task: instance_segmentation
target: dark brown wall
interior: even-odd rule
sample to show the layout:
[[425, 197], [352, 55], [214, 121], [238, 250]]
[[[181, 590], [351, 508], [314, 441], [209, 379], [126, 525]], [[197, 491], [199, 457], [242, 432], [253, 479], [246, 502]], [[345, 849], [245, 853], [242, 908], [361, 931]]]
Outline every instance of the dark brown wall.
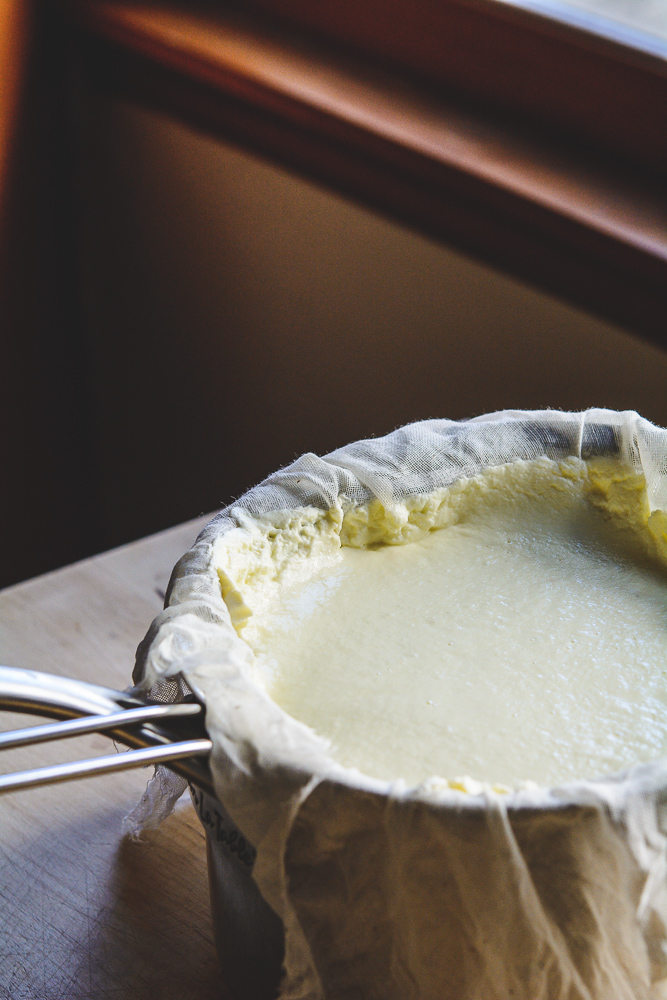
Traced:
[[92, 516], [95, 492], [89, 432], [85, 346], [82, 340], [79, 273], [78, 196], [75, 185], [70, 92], [57, 23], [44, 8], [34, 20], [27, 51], [15, 129], [2, 194], [0, 237], [0, 427], [0, 586], [22, 579], [95, 551], [101, 541]]
[[657, 421], [667, 422], [667, 355], [614, 328], [220, 142], [212, 140], [156, 114], [90, 94], [83, 131], [87, 189], [88, 335], [92, 358], [96, 434], [101, 455], [101, 507], [110, 543], [147, 532], [228, 502], [266, 474], [307, 449], [322, 453], [361, 436], [382, 434], [407, 421], [433, 416], [464, 417], [501, 407], [583, 407], [595, 405], [637, 409]]

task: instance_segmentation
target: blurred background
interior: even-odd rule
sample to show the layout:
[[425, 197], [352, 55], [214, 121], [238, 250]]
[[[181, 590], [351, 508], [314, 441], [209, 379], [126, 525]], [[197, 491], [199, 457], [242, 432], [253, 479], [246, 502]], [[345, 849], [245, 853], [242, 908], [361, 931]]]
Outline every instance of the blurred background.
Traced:
[[[605, 251], [582, 237], [582, 261], [598, 260], [596, 298], [584, 265], [573, 259], [572, 275], [553, 288], [547, 257], [540, 273], [509, 256], [504, 267], [503, 240], [513, 242], [509, 208], [492, 239], [466, 240], [464, 227], [430, 226], [424, 212], [392, 211], [391, 194], [365, 197], [341, 168], [341, 183], [300, 163], [287, 138], [275, 143], [244, 140], [243, 129], [210, 126], [214, 117], [163, 96], [178, 90], [179, 71], [170, 66], [169, 87], [128, 82], [133, 45], [95, 27], [88, 4], [65, 7], [5, 3], [2, 111], [0, 305], [3, 343], [0, 382], [2, 489], [0, 496], [0, 584], [4, 586], [218, 508], [303, 451], [326, 452], [357, 438], [384, 434], [405, 422], [432, 417], [462, 418], [505, 407], [583, 409], [592, 405], [632, 410], [667, 425], [667, 338], [661, 343], [658, 318], [632, 325], [632, 306], [605, 309], [624, 258], [610, 262], [605, 291]], [[661, 192], [662, 166], [605, 151], [598, 157], [641, 189]], [[650, 266], [665, 260], [665, 217], [648, 222], [655, 246]], [[412, 75], [409, 82], [440, 99], [462, 89]], [[540, 245], [550, 238], [516, 203], [517, 222]], [[561, 140], [591, 165], [598, 153], [575, 136]], [[548, 138], [512, 113], [506, 127]], [[387, 65], [376, 53], [363, 61], [382, 79]], [[656, 270], [650, 278], [656, 288], [665, 276]]]

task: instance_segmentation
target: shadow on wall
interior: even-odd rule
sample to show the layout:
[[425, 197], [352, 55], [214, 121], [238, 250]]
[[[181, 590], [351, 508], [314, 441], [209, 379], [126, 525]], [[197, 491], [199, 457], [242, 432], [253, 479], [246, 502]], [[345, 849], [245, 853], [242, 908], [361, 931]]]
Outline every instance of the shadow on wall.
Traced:
[[[634, 409], [659, 423], [667, 423], [667, 353], [253, 157], [156, 114], [106, 98], [82, 85], [79, 137], [83, 252], [81, 257], [84, 316], [79, 362], [85, 374], [78, 425], [92, 443], [86, 458], [87, 507], [94, 510], [95, 532], [88, 531], [88, 551], [113, 546], [224, 505], [275, 469], [307, 450], [323, 453], [359, 437], [383, 434], [408, 421], [430, 417], [460, 418], [504, 407], [580, 409], [592, 405]], [[44, 563], [26, 560], [24, 577], [64, 560], [58, 548]], [[81, 539], [67, 550], [69, 559], [83, 554]]]
[[410, 420], [439, 416], [459, 418], [503, 407], [579, 409], [594, 405], [636, 409], [658, 422], [667, 423], [667, 354], [631, 336], [256, 159], [155, 114], [89, 94], [83, 128], [87, 207], [88, 317], [102, 506], [111, 544], [219, 506], [303, 451], [325, 452], [358, 437], [383, 434]]
[[88, 455], [95, 449], [86, 398], [88, 380], [80, 336], [80, 289], [74, 263], [78, 254], [71, 134], [68, 127], [66, 82], [64, 78], [62, 25], [50, 5], [41, 5], [38, 14], [30, 4], [9, 2], [0, 17], [0, 99], [0, 381], [0, 587], [80, 557], [97, 548], [101, 537], [95, 515], [95, 485], [90, 473]]

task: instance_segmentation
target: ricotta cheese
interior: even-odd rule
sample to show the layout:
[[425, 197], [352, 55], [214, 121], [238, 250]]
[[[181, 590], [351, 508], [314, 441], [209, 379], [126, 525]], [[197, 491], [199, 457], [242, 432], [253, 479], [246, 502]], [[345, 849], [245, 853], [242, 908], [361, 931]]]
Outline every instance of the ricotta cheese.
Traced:
[[[392, 1000], [530, 1000], [540, 997], [658, 999], [667, 980], [667, 896], [665, 889], [667, 759], [664, 754], [664, 617], [667, 556], [667, 433], [632, 412], [590, 410], [583, 413], [506, 411], [460, 422], [434, 420], [408, 425], [383, 438], [354, 442], [322, 458], [308, 453], [279, 470], [214, 518], [173, 570], [165, 605], [138, 650], [135, 681], [167, 701], [189, 689], [205, 704], [216, 796], [202, 810], [208, 838], [215, 930], [225, 965], [249, 993], [248, 969], [270, 969], [283, 1000], [376, 996]], [[144, 818], [166, 814], [179, 791], [159, 777], [143, 800]], [[250, 880], [229, 847], [226, 815], [256, 852]], [[230, 959], [229, 921], [243, 932]]]
[[649, 514], [643, 477], [613, 460], [543, 459], [501, 465], [426, 496], [412, 497], [397, 505], [338, 506], [327, 512], [309, 508], [251, 518], [218, 540], [213, 557], [234, 625], [254, 653], [256, 678], [284, 710], [330, 740], [335, 760], [377, 778], [417, 784], [436, 774], [465, 789], [467, 777], [502, 788], [531, 780], [547, 786], [614, 772], [665, 754], [667, 726], [667, 567], [664, 514]]

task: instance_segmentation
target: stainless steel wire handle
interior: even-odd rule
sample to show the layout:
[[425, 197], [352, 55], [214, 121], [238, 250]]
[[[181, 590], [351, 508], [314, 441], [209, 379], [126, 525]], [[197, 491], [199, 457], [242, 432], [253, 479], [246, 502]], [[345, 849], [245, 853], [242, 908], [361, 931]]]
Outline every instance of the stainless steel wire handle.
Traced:
[[0, 750], [94, 732], [101, 732], [131, 748], [129, 752], [44, 767], [0, 776], [0, 794], [35, 786], [55, 783], [96, 774], [114, 772], [161, 762], [204, 790], [213, 794], [212, 780], [206, 759], [212, 746], [203, 726], [204, 708], [195, 700], [172, 704], [152, 702], [132, 691], [124, 692], [56, 675], [0, 665], [0, 709], [45, 716], [61, 721], [0, 734]]

